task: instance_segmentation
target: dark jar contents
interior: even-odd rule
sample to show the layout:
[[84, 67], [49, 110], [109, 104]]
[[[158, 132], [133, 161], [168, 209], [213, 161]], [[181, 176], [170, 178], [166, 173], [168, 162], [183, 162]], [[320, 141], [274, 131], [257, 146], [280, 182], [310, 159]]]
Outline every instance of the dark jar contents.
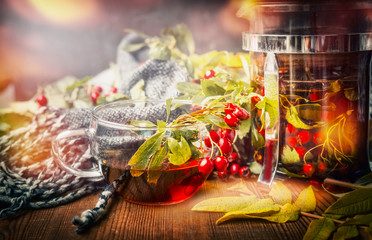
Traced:
[[279, 70], [279, 81], [280, 131], [279, 169], [290, 175], [322, 178], [329, 177], [340, 179], [354, 180], [370, 171], [368, 159], [368, 128], [370, 68], [371, 51], [366, 51], [348, 53], [296, 54], [276, 54]]

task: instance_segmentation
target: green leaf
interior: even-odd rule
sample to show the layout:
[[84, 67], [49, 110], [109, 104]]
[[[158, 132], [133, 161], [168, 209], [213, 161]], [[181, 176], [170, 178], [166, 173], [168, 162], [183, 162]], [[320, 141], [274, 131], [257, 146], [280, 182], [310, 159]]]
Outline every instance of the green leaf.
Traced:
[[334, 223], [331, 219], [327, 218], [323, 218], [321, 219], [317, 219], [312, 221], [309, 226], [303, 238], [303, 240], [328, 240], [331, 235], [336, 229], [336, 227]]
[[185, 138], [181, 136], [181, 141], [179, 142], [175, 139], [171, 137], [169, 137], [167, 141], [168, 143], [169, 148], [172, 153], [168, 157], [170, 162], [175, 165], [179, 165], [183, 164], [191, 158], [192, 153], [188, 143], [185, 139]]
[[247, 118], [249, 119], [240, 122], [238, 133], [238, 137], [242, 139], [242, 138], [246, 137], [249, 132], [251, 129], [252, 122], [252, 118]]
[[333, 240], [343, 240], [357, 237], [358, 235], [359, 237], [359, 233], [357, 228], [356, 225], [352, 225], [348, 226], [342, 226], [338, 228], [336, 232], [335, 232], [333, 236]]
[[213, 96], [224, 95], [225, 93], [225, 89], [213, 81], [208, 79], [203, 79], [201, 82], [201, 87], [204, 95], [207, 96]]
[[311, 212], [315, 211], [316, 207], [316, 199], [311, 185], [309, 186], [303, 190], [301, 192], [294, 204], [294, 205], [298, 207], [304, 212]]
[[283, 149], [283, 153], [281, 155], [281, 160], [283, 164], [295, 163], [300, 162], [300, 158], [298, 152], [294, 149], [292, 150], [287, 144]]
[[160, 131], [161, 129], [163, 132], [163, 129], [167, 127], [167, 123], [163, 121], [159, 120], [157, 120], [157, 125]]
[[259, 149], [265, 146], [265, 140], [263, 134], [262, 136], [254, 126], [252, 129], [251, 127], [252, 133], [252, 145], [256, 147], [255, 148]]
[[299, 118], [298, 113], [296, 109], [296, 107], [292, 106], [287, 110], [286, 115], [286, 120], [296, 128], [305, 129], [311, 129], [316, 126], [311, 126], [306, 124]]
[[74, 79], [74, 81], [71, 85], [67, 86], [65, 90], [67, 91], [71, 91], [75, 89], [76, 88], [80, 87], [84, 87], [85, 84], [90, 80], [91, 80], [91, 77], [86, 77], [82, 79]]
[[273, 199], [263, 199], [255, 202], [245, 208], [240, 210], [227, 212], [224, 216], [217, 220], [216, 224], [219, 224], [226, 221], [231, 219], [242, 218], [263, 217], [273, 213], [281, 211], [280, 210], [280, 208], [277, 204], [276, 206], [272, 200]]
[[195, 49], [195, 45], [193, 37], [187, 26], [183, 24], [180, 24], [175, 27], [174, 28], [172, 32], [176, 40], [176, 47], [180, 49], [182, 52], [190, 55], [194, 53]]
[[198, 203], [192, 209], [192, 211], [216, 212], [227, 212], [234, 211], [246, 208], [247, 207], [257, 201], [256, 196], [252, 195], [253, 196], [231, 197], [220, 197], [208, 199]]
[[162, 150], [157, 151], [154, 155], [150, 162], [148, 169], [148, 182], [156, 184], [158, 180], [162, 173], [160, 170], [162, 168], [162, 164], [167, 153], [167, 147], [165, 144], [165, 146], [160, 149]]
[[134, 52], [139, 50], [147, 46], [146, 43], [136, 43], [132, 44], [126, 45], [122, 47], [122, 50], [129, 52]]
[[151, 59], [162, 60], [170, 60], [171, 56], [171, 51], [166, 43], [159, 40], [160, 41], [154, 41], [149, 44], [150, 48], [149, 52], [149, 56]]
[[145, 170], [147, 166], [152, 155], [154, 155], [156, 151], [160, 149], [163, 137], [165, 136], [165, 132], [159, 132], [151, 137], [143, 143], [132, 157], [129, 162], [128, 165], [130, 165], [132, 170]]
[[357, 215], [351, 218], [348, 218], [343, 225], [362, 225], [369, 226], [370, 223], [372, 223], [372, 214], [365, 214], [361, 215]]
[[370, 174], [367, 174], [355, 181], [355, 184], [360, 185], [366, 185], [372, 183], [372, 173], [368, 173]]
[[309, 120], [317, 122], [321, 121], [322, 117], [322, 106], [319, 104], [300, 104], [295, 106], [298, 112], [302, 119]]
[[171, 109], [169, 108], [171, 108], [171, 104], [173, 99], [172, 98], [168, 98], [167, 100], [166, 98], [166, 109], [167, 113], [166, 122], [168, 122], [170, 114]]
[[185, 94], [191, 96], [198, 95], [201, 91], [201, 85], [196, 83], [190, 82], [180, 82], [176, 84], [176, 86], [177, 90], [183, 94]]
[[226, 123], [223, 118], [215, 115], [209, 114], [206, 115], [200, 118], [200, 120], [205, 122], [216, 126], [221, 128], [230, 129], [230, 128]]
[[290, 190], [280, 181], [278, 181], [273, 187], [269, 193], [269, 194], [274, 201], [276, 203], [280, 205], [284, 205], [287, 203], [292, 203], [292, 194]]
[[130, 93], [131, 99], [145, 99], [146, 97], [145, 93], [143, 89], [145, 84], [143, 79], [141, 79], [130, 89]]
[[262, 165], [255, 161], [253, 161], [249, 166], [250, 169], [253, 174], [260, 174], [262, 170]]
[[99, 105], [109, 102], [113, 102], [115, 101], [129, 99], [129, 97], [123, 94], [119, 93], [114, 93], [116, 94], [112, 94], [106, 97], [104, 96], [99, 96], [97, 100], [97, 105]]
[[361, 188], [352, 191], [340, 198], [334, 203], [325, 210], [324, 214], [333, 214], [345, 216], [350, 216], [358, 214], [367, 213], [372, 211], [372, 188]]

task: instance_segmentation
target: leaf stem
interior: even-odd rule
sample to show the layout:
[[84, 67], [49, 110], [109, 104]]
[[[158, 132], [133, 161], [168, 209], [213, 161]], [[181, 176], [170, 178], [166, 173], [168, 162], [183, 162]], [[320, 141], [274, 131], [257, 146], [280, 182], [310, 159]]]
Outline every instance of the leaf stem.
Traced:
[[[300, 213], [305, 216], [314, 218], [321, 219], [325, 218], [325, 217], [315, 214], [305, 212], [301, 211]], [[344, 221], [334, 219], [330, 218], [328, 218], [335, 222], [341, 224], [345, 223], [344, 222]]]

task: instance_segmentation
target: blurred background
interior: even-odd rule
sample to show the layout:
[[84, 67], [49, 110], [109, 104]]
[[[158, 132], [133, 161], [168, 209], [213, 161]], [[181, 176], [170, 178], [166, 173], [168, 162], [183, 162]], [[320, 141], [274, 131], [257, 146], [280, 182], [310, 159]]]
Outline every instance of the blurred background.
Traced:
[[229, 0], [217, 0], [213, 1], [201, 0], [104, 0], [0, 0], [0, 97], [0, 107], [7, 102], [17, 100], [27, 100], [35, 95], [38, 87], [66, 76], [74, 76], [80, 78], [87, 76], [93, 76], [109, 67], [110, 62], [115, 62], [117, 46], [126, 33], [125, 29], [134, 29], [150, 35], [158, 35], [163, 28], [172, 27], [180, 23], [186, 24], [193, 34], [197, 53], [202, 53], [213, 50], [241, 51], [241, 33], [248, 25], [246, 20], [236, 17], [236, 12], [239, 6], [239, 1]]

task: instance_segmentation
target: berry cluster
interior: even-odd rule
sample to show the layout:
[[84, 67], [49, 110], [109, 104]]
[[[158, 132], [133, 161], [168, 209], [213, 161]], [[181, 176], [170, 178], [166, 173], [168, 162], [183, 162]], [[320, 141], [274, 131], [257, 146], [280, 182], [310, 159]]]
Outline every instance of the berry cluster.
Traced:
[[232, 103], [228, 103], [225, 108], [224, 110], [226, 115], [225, 114], [224, 120], [228, 126], [234, 128], [238, 126], [241, 120], [247, 120], [250, 116], [248, 112], [243, 108], [239, 107], [236, 105]]
[[[97, 100], [100, 96], [101, 95], [103, 90], [101, 86], [94, 86], [91, 88], [86, 87], [85, 89], [88, 94], [90, 94], [90, 97], [94, 104], [96, 104]], [[113, 86], [114, 87], [111, 87], [110, 93], [102, 95], [108, 97], [109, 95], [117, 93], [117, 88]]]
[[[323, 132], [317, 132], [313, 134], [309, 131], [305, 130], [299, 130], [295, 128], [292, 124], [288, 123], [287, 126], [287, 134], [289, 135], [286, 139], [287, 145], [295, 149], [301, 159], [303, 159], [306, 152], [307, 152], [306, 148], [310, 149], [314, 147], [314, 144], [317, 145], [324, 143], [326, 137]], [[305, 175], [310, 176], [314, 174], [316, 170], [321, 174], [325, 173], [327, 169], [326, 165], [322, 162], [318, 163], [316, 168], [313, 163], [308, 162], [303, 164], [303, 171]]]
[[250, 169], [244, 165], [243, 161], [241, 160], [236, 152], [233, 152], [232, 144], [235, 138], [236, 134], [235, 130], [231, 129], [223, 129], [221, 128], [217, 131], [211, 130], [208, 136], [204, 138], [204, 142], [206, 147], [210, 148], [214, 145], [218, 147], [220, 151], [220, 155], [212, 159], [208, 157], [203, 158], [199, 165], [199, 172], [206, 176], [208, 176], [215, 169], [218, 173], [218, 177], [223, 180], [228, 179], [230, 175], [236, 176], [236, 177], [240, 176], [243, 178], [249, 178], [251, 174]]

